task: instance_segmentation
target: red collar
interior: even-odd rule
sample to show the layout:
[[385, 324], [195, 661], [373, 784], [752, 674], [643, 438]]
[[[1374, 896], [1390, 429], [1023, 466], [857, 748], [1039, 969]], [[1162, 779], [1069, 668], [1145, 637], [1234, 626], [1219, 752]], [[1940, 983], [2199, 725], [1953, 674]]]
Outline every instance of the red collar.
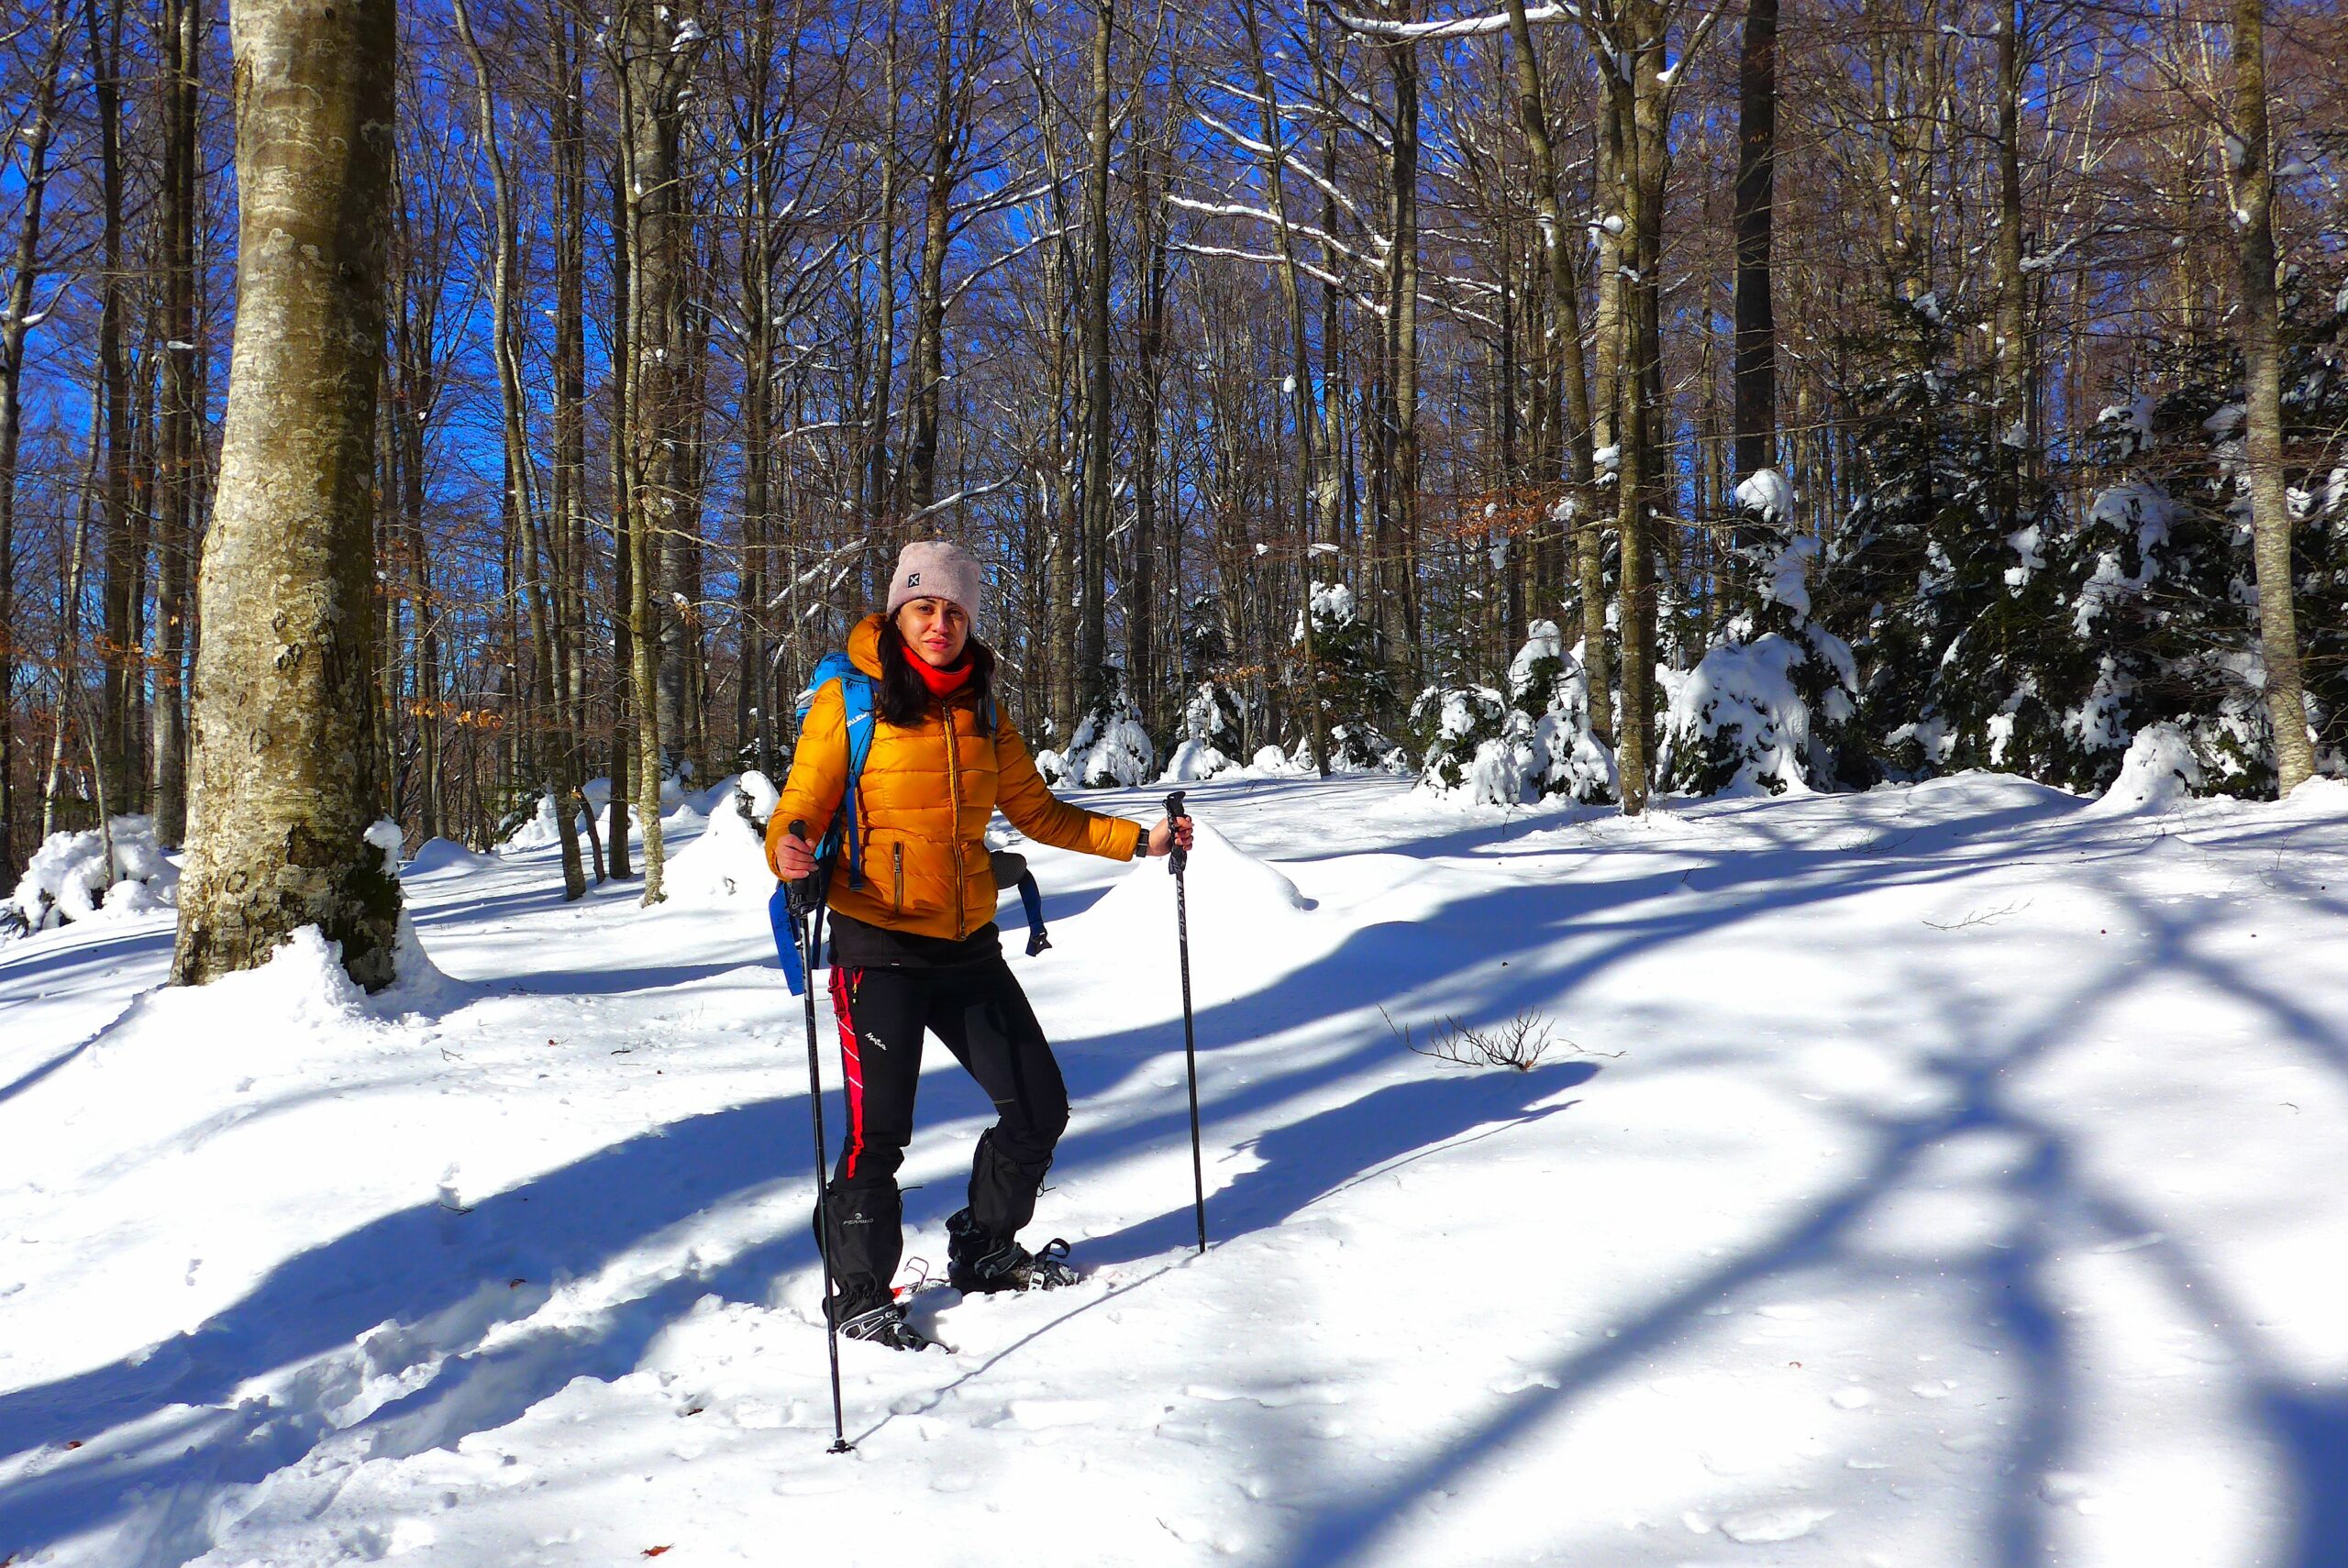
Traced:
[[967, 655], [956, 664], [942, 669], [934, 668], [908, 649], [907, 661], [921, 678], [934, 698], [946, 699], [962, 688], [969, 681], [973, 669], [972, 661]]

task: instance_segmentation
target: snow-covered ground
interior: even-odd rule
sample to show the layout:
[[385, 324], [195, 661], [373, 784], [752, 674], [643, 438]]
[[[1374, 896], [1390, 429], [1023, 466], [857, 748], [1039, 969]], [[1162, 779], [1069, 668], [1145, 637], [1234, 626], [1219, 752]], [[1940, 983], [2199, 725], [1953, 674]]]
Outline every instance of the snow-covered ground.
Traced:
[[[1856, 796], [1663, 803], [1643, 822], [1595, 811], [1468, 815], [1378, 779], [1208, 783], [1190, 897], [1213, 1249], [1196, 1257], [1170, 883], [1162, 862], [1130, 867], [1036, 850], [1058, 945], [1014, 964], [1061, 1051], [1078, 1106], [1036, 1233], [1066, 1235], [1088, 1277], [1074, 1290], [1008, 1299], [918, 1298], [952, 1356], [842, 1347], [851, 1455], [836, 1458], [809, 1223], [812, 1153], [800, 1013], [773, 964], [755, 875], [729, 894], [715, 830], [687, 899], [645, 912], [620, 889], [564, 907], [550, 849], [481, 858], [438, 845], [407, 872], [417, 932], [444, 977], [360, 999], [314, 944], [200, 993], [162, 992], [167, 913], [42, 933], [0, 952], [0, 1562], [284, 1568], [397, 1556], [419, 1564], [976, 1563], [2061, 1565], [2341, 1568], [2348, 1551], [2348, 786], [2318, 782], [2287, 802], [2116, 812], [2010, 778], [1971, 776]], [[910, 1253], [942, 1271], [943, 1228], [988, 1105], [935, 1050], [907, 1193]], [[1501, 1023], [1534, 1009], [1567, 1041], [1533, 1072], [1467, 1071], [1408, 1051], [1396, 1035]], [[1142, 817], [1144, 792], [1095, 799]]]

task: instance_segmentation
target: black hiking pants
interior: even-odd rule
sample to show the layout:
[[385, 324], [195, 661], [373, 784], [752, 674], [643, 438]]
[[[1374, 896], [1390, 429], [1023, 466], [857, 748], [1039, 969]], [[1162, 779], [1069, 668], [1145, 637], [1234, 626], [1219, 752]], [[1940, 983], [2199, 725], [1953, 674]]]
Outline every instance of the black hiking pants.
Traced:
[[1007, 965], [999, 955], [979, 963], [936, 967], [835, 966], [830, 989], [840, 1029], [847, 1110], [847, 1139], [824, 1198], [824, 1220], [837, 1296], [832, 1310], [842, 1320], [886, 1302], [902, 1253], [902, 1204], [896, 1176], [910, 1139], [925, 1032], [936, 1034], [991, 1099], [999, 1119], [979, 1140], [969, 1187], [968, 1206], [978, 1227], [993, 1237], [1010, 1239], [1032, 1219], [1036, 1197], [1069, 1112], [1063, 1078], [1032, 1009]]

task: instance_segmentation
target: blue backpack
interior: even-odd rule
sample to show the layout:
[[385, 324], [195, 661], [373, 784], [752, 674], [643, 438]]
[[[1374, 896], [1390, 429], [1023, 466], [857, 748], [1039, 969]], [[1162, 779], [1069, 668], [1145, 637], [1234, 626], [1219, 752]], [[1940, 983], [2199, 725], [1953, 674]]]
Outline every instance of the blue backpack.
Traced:
[[818, 693], [836, 680], [841, 689], [847, 748], [847, 763], [841, 803], [816, 848], [817, 874], [826, 883], [845, 845], [849, 888], [860, 890], [864, 886], [860, 848], [860, 778], [869, 754], [874, 730], [876, 684], [871, 678], [857, 668], [846, 651], [834, 651], [821, 659], [797, 704], [796, 718], [801, 734]]
[[[815, 889], [825, 889], [845, 854], [849, 888], [862, 889], [860, 778], [869, 754], [874, 733], [876, 684], [844, 651], [833, 651], [820, 660], [796, 706], [796, 721], [802, 734], [814, 703], [825, 687], [836, 681], [841, 689], [848, 757], [841, 801], [815, 848]], [[798, 917], [788, 909], [788, 886], [779, 886], [770, 906], [779, 953], [795, 995], [803, 982], [795, 937], [788, 935]], [[1037, 883], [1018, 856], [1003, 856], [1017, 866], [1014, 876], [1029, 926], [1028, 954], [1032, 955], [1048, 947]], [[822, 926], [825, 900], [814, 898], [808, 950], [811, 956], [821, 952]], [[991, 698], [984, 717], [991, 730], [995, 720]]]

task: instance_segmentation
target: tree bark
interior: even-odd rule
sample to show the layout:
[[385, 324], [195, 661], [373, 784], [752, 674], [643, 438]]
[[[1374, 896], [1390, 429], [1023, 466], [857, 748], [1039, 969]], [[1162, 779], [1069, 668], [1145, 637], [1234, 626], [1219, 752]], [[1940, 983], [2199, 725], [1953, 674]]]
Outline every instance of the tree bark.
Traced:
[[236, 0], [231, 10], [239, 206], [238, 306], [219, 490], [199, 587], [205, 635], [195, 666], [194, 819], [173, 966], [174, 981], [193, 985], [260, 963], [299, 926], [320, 926], [354, 980], [371, 991], [393, 980], [400, 886], [364, 835], [378, 812], [367, 745], [374, 646], [371, 533], [375, 399], [384, 335], [383, 273], [393, 140], [395, 9], [390, 0]]
[[21, 868], [16, 851], [16, 803], [14, 789], [16, 646], [18, 624], [15, 581], [17, 478], [21, 437], [21, 381], [33, 300], [40, 271], [42, 223], [49, 174], [48, 155], [54, 138], [58, 86], [69, 28], [65, 0], [53, 0], [49, 37], [40, 58], [30, 112], [19, 133], [24, 146], [23, 209], [8, 284], [5, 317], [0, 317], [0, 885], [13, 889]]
[[1395, 119], [1390, 164], [1393, 239], [1389, 257], [1393, 285], [1390, 295], [1391, 350], [1389, 367], [1391, 429], [1394, 535], [1386, 550], [1391, 591], [1399, 598], [1406, 648], [1399, 666], [1413, 690], [1421, 683], [1423, 668], [1415, 580], [1420, 508], [1421, 458], [1418, 427], [1420, 342], [1418, 326], [1419, 263], [1419, 64], [1415, 45], [1405, 42], [1387, 47], [1395, 98]]
[[109, 7], [102, 17], [100, 0], [85, 0], [84, 17], [98, 131], [102, 213], [97, 348], [99, 382], [105, 407], [104, 567], [99, 650], [103, 690], [96, 741], [105, 795], [116, 811], [130, 809], [134, 705], [138, 699], [137, 618], [144, 597], [145, 544], [130, 504], [131, 472], [130, 396], [125, 338], [127, 276], [123, 255], [124, 181], [120, 116], [121, 7]]
[[163, 261], [163, 365], [158, 485], [158, 665], [154, 680], [154, 813], [158, 841], [167, 848], [180, 845], [186, 829], [185, 669], [197, 470], [201, 465], [203, 418], [196, 303], [201, 286], [195, 248], [200, 159], [198, 115], [202, 40], [200, 0], [164, 0], [165, 153], [161, 204]]
[[556, 818], [566, 901], [584, 897], [585, 881], [575, 815], [569, 805], [574, 790], [569, 772], [571, 746], [567, 726], [561, 672], [547, 590], [546, 519], [536, 491], [521, 364], [522, 346], [515, 300], [519, 291], [516, 222], [488, 66], [476, 39], [464, 0], [454, 0], [453, 18], [474, 76], [482, 150], [489, 165], [493, 188], [492, 334], [499, 392], [506, 502], [517, 525], [515, 540], [533, 655], [532, 679], [523, 681], [517, 657], [516, 696], [539, 786]]
[[1113, 507], [1112, 445], [1113, 379], [1110, 342], [1110, 305], [1112, 248], [1108, 201], [1113, 132], [1111, 62], [1116, 13], [1114, 0], [1097, 0], [1091, 57], [1085, 222], [1087, 268], [1081, 300], [1080, 336], [1084, 370], [1080, 552], [1078, 667], [1081, 702], [1088, 708], [1103, 697], [1107, 689], [1105, 620], [1106, 557]]
[[2265, 0], [2233, 0], [2233, 134], [2231, 150], [2239, 244], [2245, 376], [2244, 447], [2259, 602], [2260, 643], [2279, 792], [2287, 795], [2315, 772], [2303, 698], [2304, 686], [2295, 613], [2291, 521], [2287, 494], [2280, 400], [2282, 353], [2273, 215], [2274, 191], [2263, 28]]
[[2031, 386], [2026, 324], [2027, 276], [2023, 268], [2022, 202], [2019, 150], [2019, 127], [2022, 78], [2021, 0], [1999, 0], [1996, 23], [1998, 221], [1994, 256], [1996, 285], [1993, 407], [1988, 438], [1995, 459], [1995, 504], [2003, 527], [2018, 527], [2020, 462], [2022, 445], [2008, 439], [2018, 424], [2027, 436]]
[[700, 48], [670, 7], [632, 0], [624, 12], [621, 28], [626, 249], [629, 257], [627, 434], [631, 522], [629, 539], [637, 767], [636, 802], [643, 836], [644, 904], [663, 901], [660, 790], [673, 740], [664, 741], [660, 667], [661, 622], [654, 597], [668, 541], [684, 514], [680, 467], [688, 381], [683, 364], [683, 240], [680, 97]]
[[1128, 688], [1148, 726], [1158, 722], [1159, 711], [1154, 635], [1159, 593], [1156, 573], [1160, 503], [1159, 430], [1164, 386], [1163, 362], [1168, 289], [1168, 218], [1163, 171], [1155, 167], [1157, 149], [1146, 141], [1141, 148], [1136, 206], [1143, 227], [1143, 266], [1139, 293], [1135, 368], [1139, 403], [1135, 422], [1135, 515], [1132, 573], [1125, 604]]
[[1595, 487], [1596, 405], [1583, 358], [1578, 288], [1571, 262], [1573, 243], [1562, 210], [1556, 159], [1549, 130], [1544, 82], [1523, 0], [1507, 0], [1506, 8], [1514, 60], [1520, 122], [1532, 155], [1536, 216], [1541, 228], [1545, 268], [1549, 358], [1560, 379], [1565, 405], [1564, 472], [1567, 521], [1574, 540], [1578, 593], [1581, 603], [1583, 662], [1590, 692], [1589, 715], [1593, 735], [1611, 744], [1612, 733], [1611, 662], [1606, 639], [1603, 543]]
[[1774, 220], [1774, 178], [1778, 87], [1777, 53], [1778, 0], [1748, 0], [1739, 70], [1738, 165], [1734, 191], [1735, 261], [1733, 315], [1735, 337], [1733, 366], [1735, 475], [1740, 479], [1776, 465], [1777, 364], [1771, 255]]
[[1266, 180], [1275, 215], [1279, 262], [1278, 273], [1290, 327], [1290, 371], [1289, 380], [1299, 452], [1296, 480], [1297, 535], [1305, 545], [1299, 624], [1305, 664], [1307, 723], [1320, 776], [1328, 777], [1330, 762], [1319, 672], [1312, 602], [1315, 557], [1309, 546], [1324, 541], [1315, 536], [1319, 515], [1313, 504], [1315, 419], [1310, 352], [1283, 173], [1286, 143], [1280, 127], [1277, 90], [1265, 61], [1255, 0], [1240, 0], [1239, 10], [1247, 39], [1257, 93]]

